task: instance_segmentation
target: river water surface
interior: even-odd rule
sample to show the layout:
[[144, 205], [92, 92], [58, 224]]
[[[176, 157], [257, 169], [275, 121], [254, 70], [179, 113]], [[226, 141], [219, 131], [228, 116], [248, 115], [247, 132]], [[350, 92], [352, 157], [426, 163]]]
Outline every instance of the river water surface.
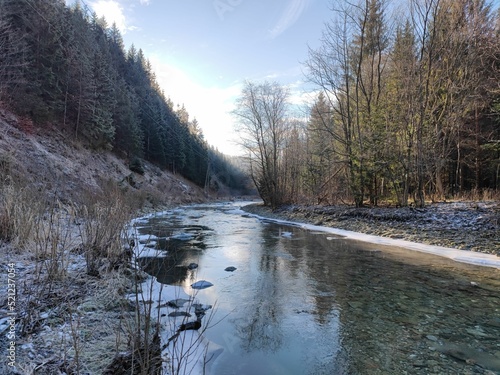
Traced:
[[[195, 292], [199, 301], [215, 306], [203, 336], [225, 349], [211, 364], [211, 373], [219, 375], [320, 374], [500, 374], [500, 273], [499, 269], [469, 265], [413, 251], [368, 244], [272, 222], [242, 213], [236, 204], [212, 204], [186, 207], [139, 221], [138, 229], [141, 237], [150, 236], [155, 247], [167, 253], [165, 258], [142, 258], [143, 267], [161, 283], [181, 286], [190, 295], [195, 294], [190, 284], [200, 280], [207, 280], [215, 285]], [[196, 262], [200, 266], [192, 271], [183, 266]], [[237, 267], [234, 272], [224, 271], [227, 266]]]

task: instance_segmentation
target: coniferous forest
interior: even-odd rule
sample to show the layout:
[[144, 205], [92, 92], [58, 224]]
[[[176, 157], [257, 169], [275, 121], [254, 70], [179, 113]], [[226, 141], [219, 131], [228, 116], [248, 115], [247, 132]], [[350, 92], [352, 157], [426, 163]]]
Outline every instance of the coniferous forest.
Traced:
[[244, 182], [245, 176], [235, 168], [225, 156], [207, 144], [196, 119], [190, 119], [187, 110], [182, 106], [176, 107], [159, 86], [150, 63], [141, 49], [132, 46], [126, 51], [119, 29], [114, 25], [109, 25], [79, 2], [68, 7], [63, 0], [0, 0], [0, 101], [19, 115], [29, 117], [35, 124], [54, 123], [70, 132], [75, 138], [96, 149], [110, 149], [129, 160], [132, 169], [140, 173], [142, 158], [163, 168], [182, 175], [200, 186], [206, 186], [217, 181], [231, 188], [241, 188]]

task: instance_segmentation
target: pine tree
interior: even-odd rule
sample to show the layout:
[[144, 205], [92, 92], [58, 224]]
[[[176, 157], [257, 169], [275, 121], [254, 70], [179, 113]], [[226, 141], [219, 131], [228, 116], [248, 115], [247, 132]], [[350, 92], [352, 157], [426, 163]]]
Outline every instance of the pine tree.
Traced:
[[333, 187], [331, 183], [331, 174], [335, 172], [334, 163], [335, 153], [334, 141], [338, 136], [338, 130], [335, 129], [332, 110], [328, 104], [324, 93], [321, 91], [311, 109], [309, 121], [307, 125], [307, 149], [308, 153], [306, 175], [306, 184], [310, 192], [317, 202], [325, 202]]
[[26, 83], [24, 76], [25, 69], [28, 65], [27, 52], [29, 48], [23, 35], [20, 31], [14, 24], [14, 18], [15, 4], [10, 0], [0, 0], [0, 9], [3, 9], [0, 13], [0, 100], [7, 102], [12, 102], [13, 96], [17, 96], [20, 87], [24, 87]]
[[49, 120], [70, 130], [76, 139], [95, 148], [112, 148], [132, 160], [143, 157], [163, 168], [170, 168], [192, 179], [200, 185], [204, 184], [208, 166], [208, 153], [201, 129], [195, 118], [190, 122], [188, 113], [184, 105], [175, 112], [173, 102], [165, 96], [143, 51], [132, 46], [125, 52], [122, 38], [116, 25], [108, 26], [105, 21], [79, 2], [67, 7], [64, 1], [32, 0], [28, 1], [0, 0], [0, 100], [9, 102], [18, 114], [30, 116], [36, 123]]
[[116, 73], [113, 69], [105, 32], [106, 24], [95, 15], [94, 13], [90, 24], [95, 45], [91, 59], [92, 72], [91, 79], [91, 84], [92, 90], [89, 102], [91, 116], [87, 120], [85, 132], [91, 139], [94, 146], [99, 147], [112, 144], [114, 138], [115, 130], [112, 111], [115, 105], [115, 83], [117, 79]]
[[407, 207], [410, 193], [410, 187], [416, 185], [415, 165], [414, 161], [415, 147], [415, 122], [418, 110], [417, 67], [416, 44], [415, 35], [408, 19], [404, 24], [397, 27], [394, 45], [390, 54], [390, 61], [388, 69], [387, 97], [384, 103], [387, 109], [388, 121], [391, 125], [386, 142], [387, 149], [391, 151], [388, 155], [388, 179], [391, 183], [399, 204]]

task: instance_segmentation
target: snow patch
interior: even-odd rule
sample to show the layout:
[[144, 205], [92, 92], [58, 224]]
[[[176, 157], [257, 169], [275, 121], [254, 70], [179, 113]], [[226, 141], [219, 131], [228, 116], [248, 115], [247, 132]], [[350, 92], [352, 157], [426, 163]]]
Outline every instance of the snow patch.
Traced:
[[[162, 346], [162, 375], [168, 375], [179, 372], [195, 375], [209, 373], [214, 361], [223, 351], [222, 347], [206, 339], [199, 331], [189, 330], [178, 332], [179, 326], [196, 320], [196, 314], [192, 312], [198, 309], [209, 310], [212, 306], [203, 305], [195, 298], [197, 291], [193, 291], [193, 295], [187, 294], [182, 287], [161, 284], [151, 275], [139, 288], [142, 292], [139, 296], [139, 301], [146, 303], [151, 302], [155, 304], [157, 308], [152, 314], [154, 318], [159, 317], [159, 322], [161, 326], [160, 338]], [[138, 267], [135, 263], [139, 258], [148, 256], [155, 257], [165, 257], [168, 252], [149, 248], [146, 245], [156, 238], [154, 236], [138, 234], [138, 227], [149, 224], [144, 217], [140, 220], [134, 219], [129, 230], [129, 238], [133, 238], [135, 243], [133, 250], [134, 256], [132, 261], [134, 267]], [[191, 233], [180, 233], [169, 238], [187, 240], [194, 238]], [[169, 306], [169, 301], [187, 301], [177, 308]], [[166, 345], [173, 336], [179, 333], [177, 345], [172, 344]], [[192, 285], [200, 283], [204, 289], [214, 284], [202, 280]], [[169, 316], [171, 311], [185, 311], [186, 315]], [[136, 297], [134, 293], [128, 296], [133, 302]], [[202, 324], [209, 324], [209, 320], [205, 317]], [[185, 212], [183, 209], [176, 209], [177, 213]], [[148, 217], [153, 217], [157, 215], [152, 214]]]
[[142, 258], [152, 258], [150, 257], [162, 258], [166, 257], [167, 253], [167, 252], [163, 250], [159, 250], [151, 248], [143, 247], [143, 249], [136, 256], [137, 259]]
[[[157, 282], [155, 277], [150, 277], [140, 285], [142, 292], [139, 296], [139, 302], [149, 303], [148, 299], [152, 298], [156, 307], [152, 313], [153, 317], [159, 317], [159, 322], [161, 326], [160, 338], [162, 345], [162, 374], [167, 375], [178, 372], [195, 375], [209, 373], [213, 362], [223, 351], [222, 347], [206, 339], [200, 332], [193, 330], [178, 332], [180, 325], [197, 320], [194, 311], [198, 309], [209, 310], [213, 306], [201, 304], [196, 298], [196, 294], [192, 295], [187, 294], [181, 286], [165, 285]], [[172, 337], [179, 334], [177, 345], [172, 343], [166, 345]], [[128, 298], [135, 300], [135, 294], [129, 294]], [[169, 314], [173, 312], [186, 312], [186, 314]], [[201, 324], [209, 324], [205, 317]]]

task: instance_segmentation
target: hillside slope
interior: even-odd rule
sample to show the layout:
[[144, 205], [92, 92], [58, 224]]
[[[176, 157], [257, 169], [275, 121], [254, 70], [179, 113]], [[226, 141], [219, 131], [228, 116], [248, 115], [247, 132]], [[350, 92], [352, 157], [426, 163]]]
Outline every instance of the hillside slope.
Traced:
[[98, 193], [102, 184], [110, 181], [118, 183], [123, 188], [136, 190], [145, 200], [146, 205], [171, 205], [194, 202], [200, 202], [206, 199], [202, 189], [182, 177], [163, 170], [152, 164], [144, 162], [145, 173], [141, 175], [130, 170], [127, 160], [118, 157], [110, 151], [88, 149], [70, 135], [49, 124], [36, 128], [30, 121], [19, 117], [0, 107], [0, 171], [3, 179], [8, 174], [36, 185], [38, 191], [46, 191], [51, 195], [62, 201], [78, 201], [84, 192]]
[[[130, 358], [138, 358], [136, 352], [141, 351], [148, 358], [158, 358], [158, 348], [152, 344], [133, 346], [138, 342], [149, 342], [148, 330], [132, 329], [145, 314], [139, 301], [134, 299], [138, 286], [147, 276], [135, 268], [130, 260], [129, 243], [123, 239], [123, 227], [130, 221], [130, 215], [139, 215], [139, 210], [161, 210], [168, 206], [205, 201], [210, 198], [197, 186], [181, 177], [162, 170], [151, 164], [143, 162], [144, 175], [133, 172], [128, 168], [128, 161], [107, 150], [98, 151], [87, 148], [69, 134], [52, 125], [36, 126], [0, 107], [0, 239], [1, 267], [0, 282], [15, 291], [15, 298], [7, 294], [7, 287], [0, 294], [0, 351], [11, 356], [9, 360], [0, 362], [0, 374], [23, 374], [35, 372], [42, 375], [69, 373], [102, 374], [119, 353], [129, 353]], [[17, 319], [8, 320], [10, 311], [16, 314]]]

